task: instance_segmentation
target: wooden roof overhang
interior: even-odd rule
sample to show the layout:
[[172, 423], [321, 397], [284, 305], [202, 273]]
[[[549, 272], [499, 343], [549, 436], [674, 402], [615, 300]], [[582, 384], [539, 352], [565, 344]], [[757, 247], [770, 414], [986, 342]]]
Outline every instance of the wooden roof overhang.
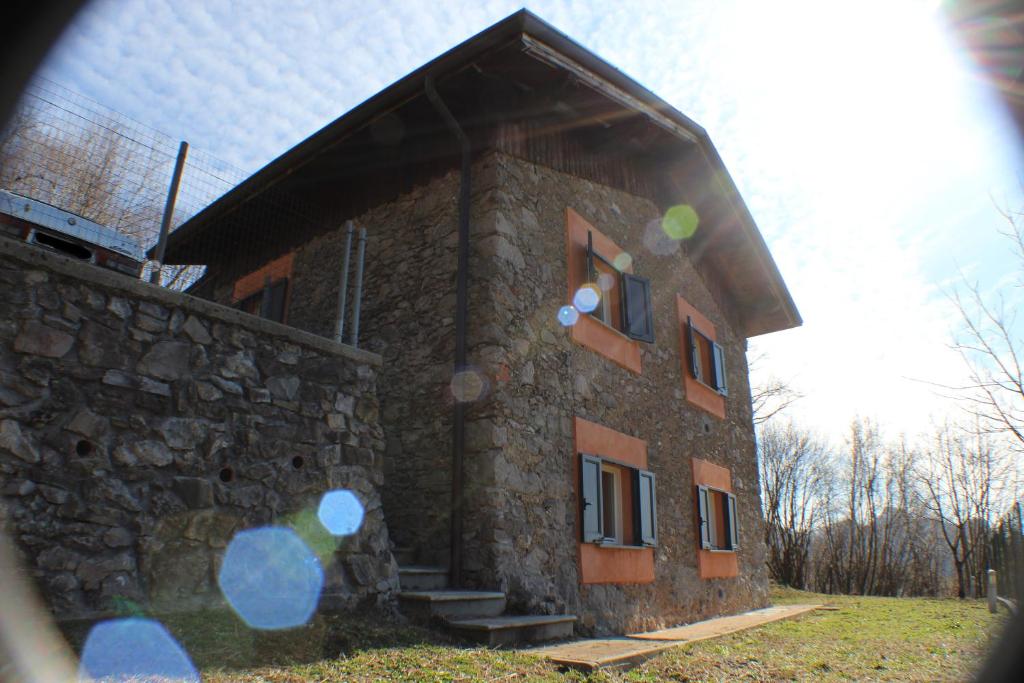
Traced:
[[215, 264], [247, 258], [268, 258], [306, 242], [317, 232], [334, 228], [343, 220], [402, 194], [424, 180], [456, 167], [458, 150], [447, 128], [424, 94], [424, 79], [431, 73], [439, 93], [472, 140], [475, 151], [496, 149], [649, 198], [663, 209], [685, 201], [697, 209], [704, 227], [688, 244], [690, 256], [703, 263], [733, 302], [747, 337], [798, 326], [802, 319], [752, 218], [705, 130], [650, 92], [524, 9], [416, 70], [282, 155], [182, 225], [169, 237], [165, 262]]

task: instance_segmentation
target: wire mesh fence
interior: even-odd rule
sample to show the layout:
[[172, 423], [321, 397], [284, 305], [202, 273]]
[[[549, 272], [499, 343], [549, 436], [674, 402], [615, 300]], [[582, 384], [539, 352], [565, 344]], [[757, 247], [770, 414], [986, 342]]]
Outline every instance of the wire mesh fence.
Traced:
[[[125, 240], [137, 246], [141, 256], [158, 242], [163, 212], [179, 146], [179, 141], [47, 79], [38, 78], [26, 89], [13, 117], [0, 134], [0, 190], [44, 204], [31, 206], [38, 212], [54, 214], [48, 217], [57, 221], [69, 213], [84, 220], [76, 221], [77, 236], [98, 244], [111, 239]], [[249, 174], [203, 151], [192, 148], [186, 158], [170, 227], [175, 229], [233, 187]], [[203, 275], [201, 266], [163, 266], [159, 281], [166, 286], [183, 289]], [[147, 261], [139, 275], [147, 279], [154, 264]]]

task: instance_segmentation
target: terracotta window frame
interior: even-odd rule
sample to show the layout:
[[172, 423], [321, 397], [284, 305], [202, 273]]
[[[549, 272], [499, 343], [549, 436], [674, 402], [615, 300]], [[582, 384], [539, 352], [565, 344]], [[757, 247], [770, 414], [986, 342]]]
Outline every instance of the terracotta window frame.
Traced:
[[[573, 209], [566, 208], [567, 279], [567, 302], [572, 303], [575, 293], [586, 281], [581, 276], [587, 269], [588, 243], [604, 262], [613, 264], [618, 256], [625, 252]], [[607, 324], [591, 314], [580, 314], [570, 333], [573, 341], [636, 374], [642, 374], [640, 342], [628, 336], [620, 330]], [[631, 264], [628, 268], [619, 270], [620, 274], [633, 274], [633, 269]], [[619, 279], [619, 286], [622, 287], [623, 280]]]
[[[622, 472], [633, 475], [633, 471], [641, 471], [649, 476], [644, 483], [649, 484], [652, 507], [656, 515], [657, 503], [654, 499], [655, 477], [647, 471], [647, 446], [645, 441], [576, 416], [574, 420], [574, 440], [573, 465], [570, 470], [574, 479], [572, 489], [575, 493], [576, 525], [574, 532], [577, 545], [578, 576], [581, 584], [643, 584], [654, 582], [654, 545], [656, 541], [657, 518], [651, 520], [652, 528], [647, 533], [655, 534], [651, 545], [618, 545], [595, 537], [589, 541], [583, 541], [583, 464], [585, 460], [597, 461], [599, 469], [603, 462], [622, 468]], [[625, 475], [623, 481], [623, 508], [635, 506], [631, 496], [640, 494], [634, 489], [626, 489]], [[642, 534], [646, 532], [629, 519], [624, 519], [624, 540], [629, 540], [630, 530]], [[641, 539], [635, 536], [631, 539], [636, 543]]]
[[[714, 325], [683, 297], [677, 294], [676, 301], [682, 380], [685, 398], [691, 404], [719, 419], [724, 419], [726, 415], [726, 393], [724, 376], [722, 388], [714, 387], [695, 377], [691, 369], [691, 330], [696, 329], [711, 345], [709, 351], [714, 365], [715, 348], [722, 349], [717, 343], [717, 333]], [[722, 374], [725, 375], [724, 350], [719, 350]]]
[[716, 579], [737, 577], [739, 573], [739, 544], [730, 549], [705, 548], [703, 542], [700, 492], [702, 489], [723, 494], [726, 500], [733, 500], [732, 509], [736, 522], [737, 536], [739, 536], [738, 505], [731, 484], [731, 473], [729, 469], [706, 460], [693, 457], [692, 461], [693, 481], [693, 503], [698, 573], [700, 579]]
[[269, 283], [273, 296], [280, 292], [281, 302], [279, 315], [267, 318], [283, 324], [287, 323], [289, 305], [292, 292], [292, 274], [294, 259], [294, 251], [267, 263], [258, 269], [238, 279], [233, 286], [232, 295], [233, 306], [254, 315], [261, 316], [262, 293]]

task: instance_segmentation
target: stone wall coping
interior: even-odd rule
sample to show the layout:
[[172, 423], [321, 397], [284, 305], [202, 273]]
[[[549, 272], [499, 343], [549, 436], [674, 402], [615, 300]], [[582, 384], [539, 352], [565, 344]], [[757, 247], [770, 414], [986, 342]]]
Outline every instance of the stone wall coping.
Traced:
[[357, 348], [279, 323], [267, 320], [238, 310], [181, 292], [171, 290], [59, 254], [41, 247], [0, 236], [0, 253], [33, 268], [39, 268], [123, 293], [136, 300], [146, 300], [172, 307], [180, 307], [196, 314], [234, 325], [239, 325], [259, 334], [281, 338], [318, 351], [379, 367], [383, 358], [378, 354]]

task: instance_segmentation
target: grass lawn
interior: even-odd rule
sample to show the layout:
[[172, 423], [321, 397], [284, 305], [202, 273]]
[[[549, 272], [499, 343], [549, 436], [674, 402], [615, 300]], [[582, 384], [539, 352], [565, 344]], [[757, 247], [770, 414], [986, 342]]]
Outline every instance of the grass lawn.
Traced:
[[[838, 611], [817, 611], [793, 620], [773, 623], [753, 630], [674, 649], [628, 672], [560, 673], [550, 664], [531, 655], [460, 646], [433, 632], [414, 627], [372, 621], [318, 617], [306, 628], [276, 633], [253, 632], [227, 612], [211, 612], [163, 620], [190, 653], [206, 681], [282, 682], [407, 680], [418, 681], [488, 680], [493, 681], [675, 681], [878, 680], [919, 681], [966, 680], [979, 663], [1005, 617], [989, 615], [983, 601], [848, 597], [819, 595], [786, 589], [773, 590], [775, 604], [821, 602], [839, 607]], [[81, 634], [71, 633], [72, 640], [80, 643]]]

